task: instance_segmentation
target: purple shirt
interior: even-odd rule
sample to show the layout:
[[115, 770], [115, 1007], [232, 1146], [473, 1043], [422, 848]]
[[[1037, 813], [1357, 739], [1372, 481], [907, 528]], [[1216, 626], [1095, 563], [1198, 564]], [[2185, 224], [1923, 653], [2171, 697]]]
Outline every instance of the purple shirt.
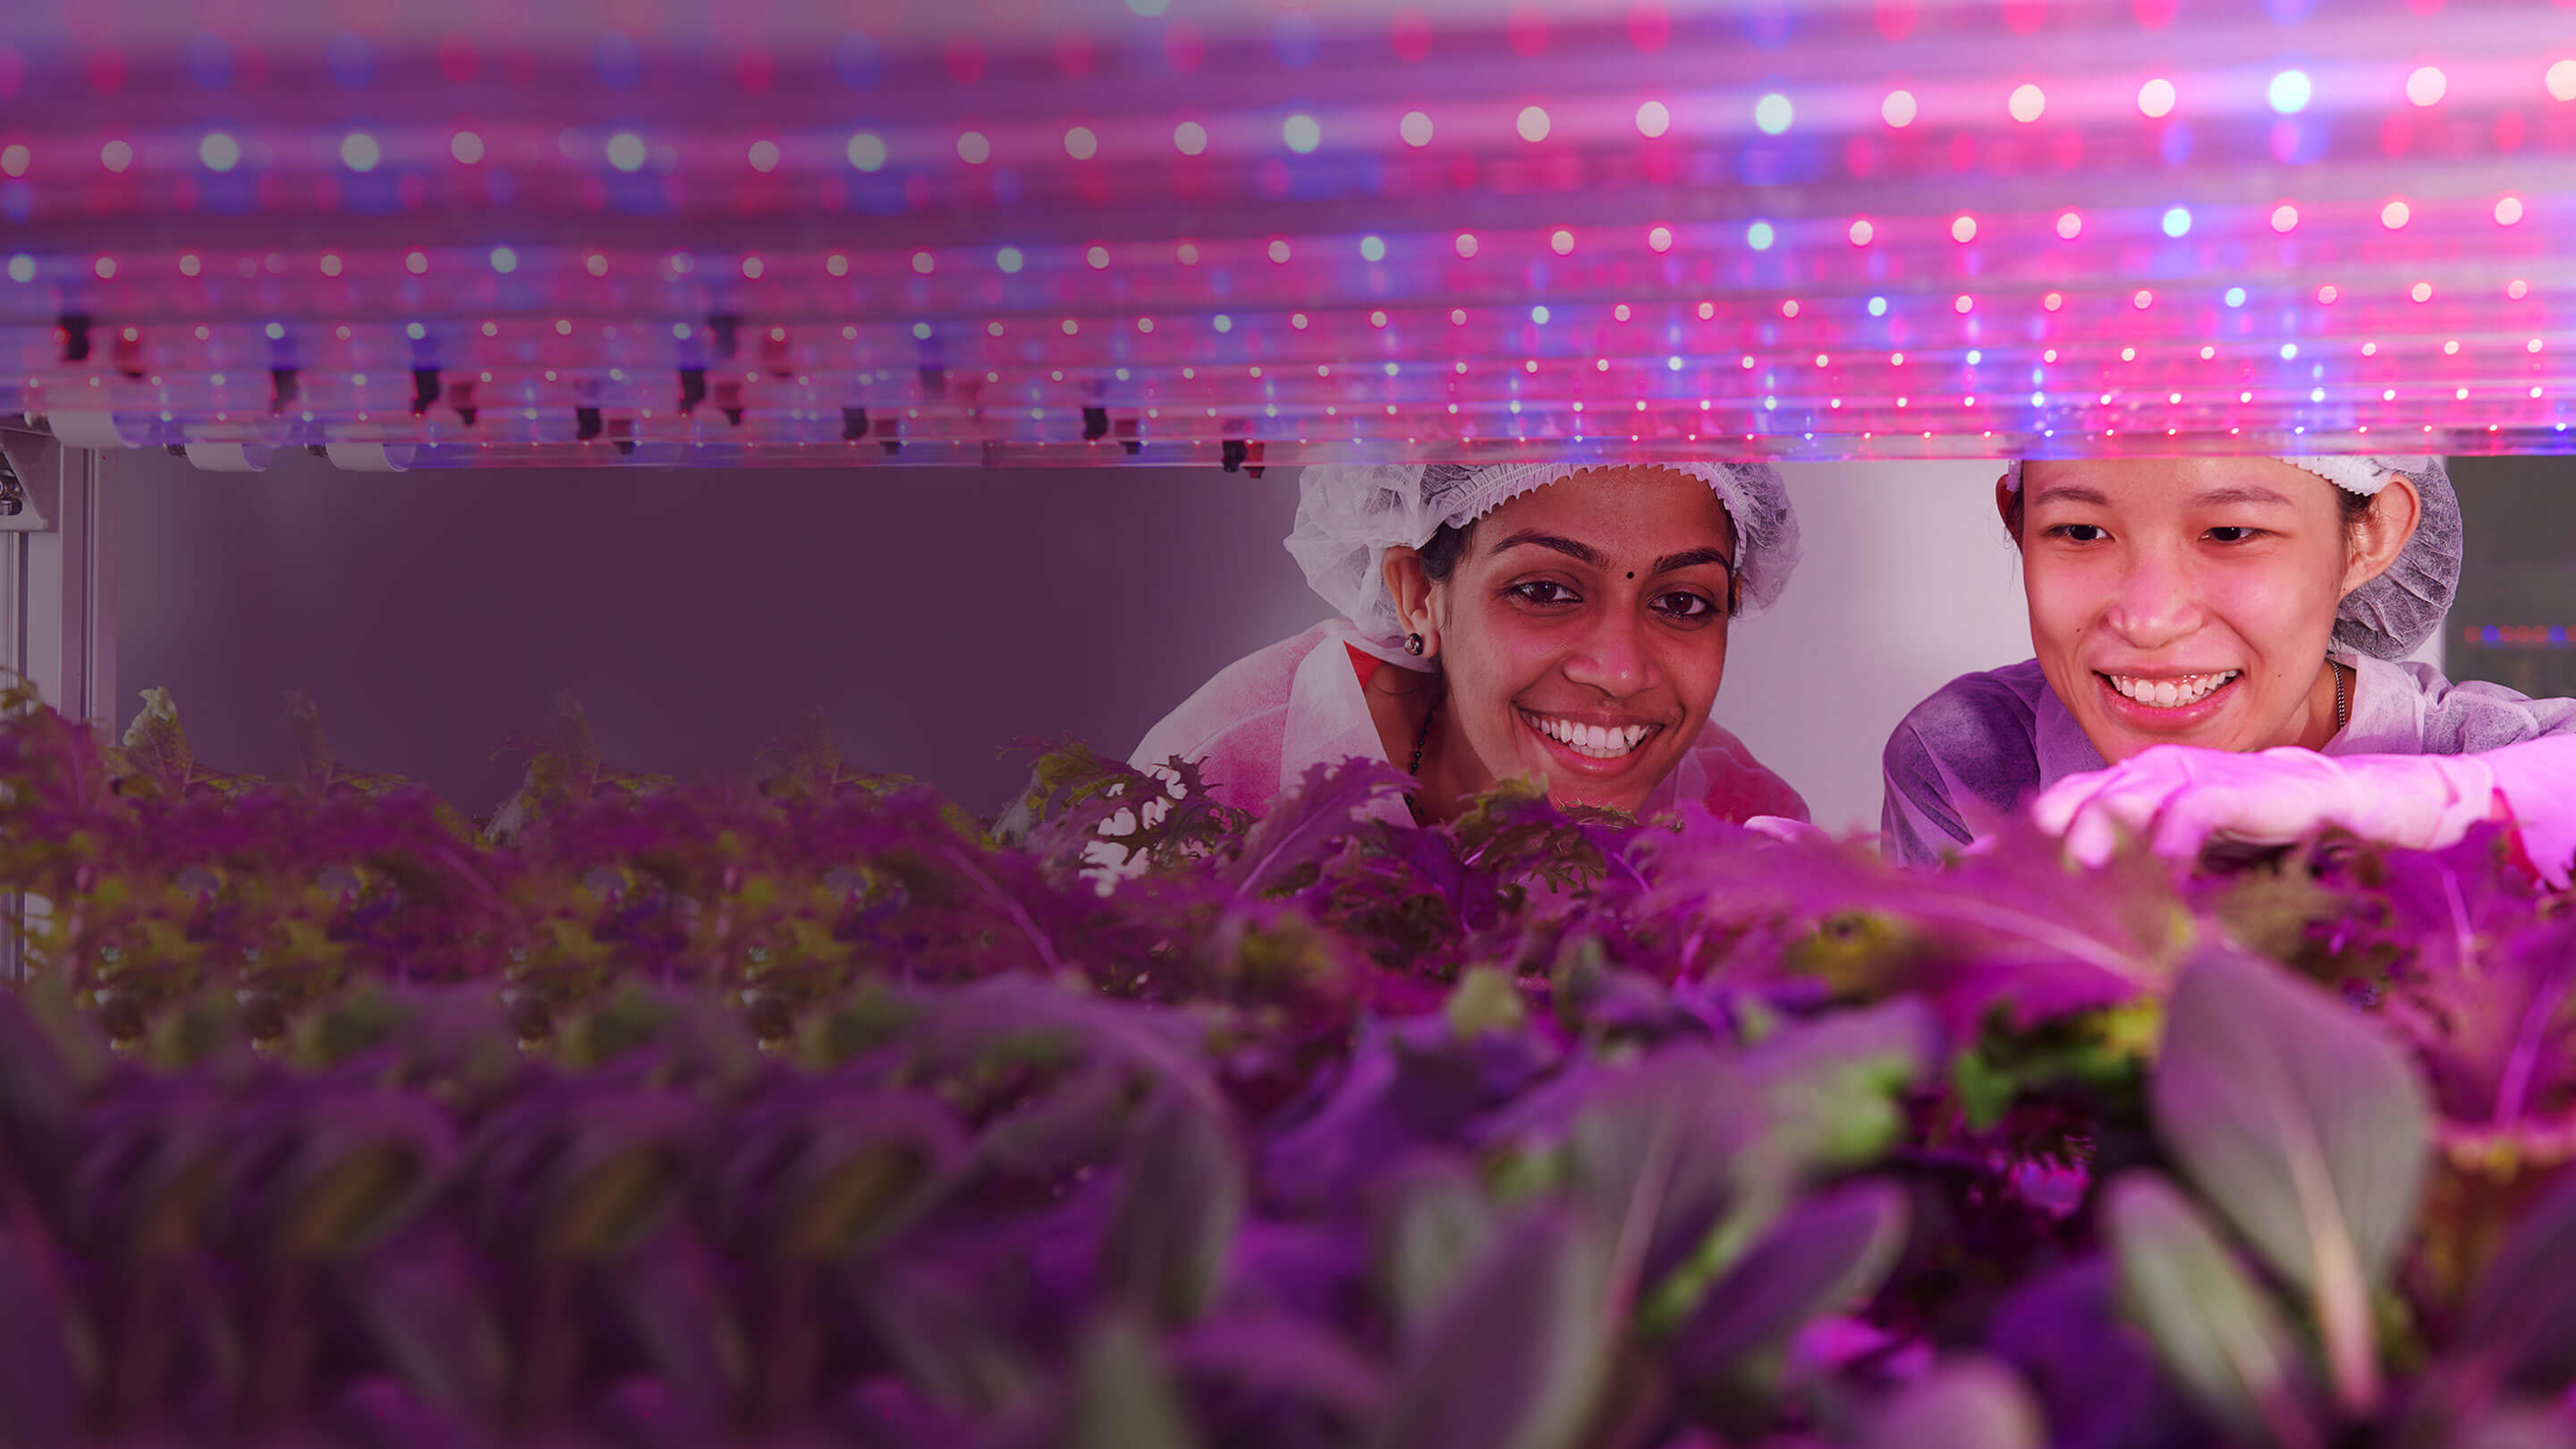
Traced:
[[[1966, 845], [1993, 820], [2016, 812], [2041, 791], [2069, 776], [2101, 769], [2107, 764], [2049, 686], [2036, 659], [1955, 679], [1908, 714], [1891, 736], [1883, 756], [1882, 854], [1904, 865], [1938, 865], [1944, 851]], [[2482, 753], [2543, 736], [2576, 734], [2576, 699], [2534, 700], [2499, 685], [2476, 681], [2453, 684], [2428, 665], [2340, 653], [2333, 657], [2356, 670], [2349, 722], [2321, 750], [2325, 755]]]

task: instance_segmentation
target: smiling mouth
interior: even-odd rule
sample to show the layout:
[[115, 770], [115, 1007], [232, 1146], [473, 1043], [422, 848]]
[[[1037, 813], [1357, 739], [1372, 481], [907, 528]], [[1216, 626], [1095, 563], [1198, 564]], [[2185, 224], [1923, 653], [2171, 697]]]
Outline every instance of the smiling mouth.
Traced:
[[2232, 669], [2219, 672], [2153, 679], [2097, 672], [2117, 693], [2139, 705], [2159, 709], [2179, 709], [2200, 703], [2240, 675], [2241, 671]]
[[1617, 726], [1592, 725], [1524, 710], [1518, 711], [1524, 722], [1537, 732], [1577, 755], [1604, 761], [1622, 759], [1636, 752], [1649, 739], [1662, 730], [1661, 725], [1639, 723]]

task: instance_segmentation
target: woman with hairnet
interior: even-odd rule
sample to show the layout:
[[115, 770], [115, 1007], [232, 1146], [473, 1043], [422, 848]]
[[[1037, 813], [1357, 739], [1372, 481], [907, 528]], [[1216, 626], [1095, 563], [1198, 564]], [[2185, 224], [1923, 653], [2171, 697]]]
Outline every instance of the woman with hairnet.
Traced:
[[2440, 626], [2460, 575], [2462, 528], [2456, 497], [2439, 457], [2380, 456], [2032, 461], [2012, 464], [1997, 485], [1996, 504], [2021, 553], [2035, 659], [1955, 680], [1905, 717], [1885, 749], [1882, 848], [1894, 861], [1926, 865], [2024, 804], [2084, 862], [2099, 863], [2125, 832], [2143, 836], [2157, 853], [2189, 859], [2213, 839], [2286, 844], [2327, 825], [2390, 844], [2428, 849], [2453, 842], [2479, 820], [2514, 820], [2534, 865], [2560, 881], [2576, 848], [2576, 700], [2533, 700], [2491, 683], [2452, 683], [2409, 656]]
[[1379, 800], [1371, 813], [1396, 822], [1435, 823], [1455, 817], [1467, 797], [1512, 776], [1538, 778], [1555, 801], [1646, 814], [1693, 801], [1728, 819], [1807, 816], [1800, 797], [1710, 719], [1735, 615], [1775, 600], [1798, 556], [1797, 527], [1779, 475], [1765, 464], [1689, 464], [1638, 466], [1568, 464], [1311, 466], [1302, 471], [1296, 525], [1285, 545], [1337, 617], [1228, 666], [1145, 735], [1131, 762], [1150, 770], [1174, 757], [1200, 761], [1207, 790], [1222, 802], [1262, 814], [1302, 784], [1309, 766], [1358, 756], [1399, 766], [1417, 782], [1402, 800]]

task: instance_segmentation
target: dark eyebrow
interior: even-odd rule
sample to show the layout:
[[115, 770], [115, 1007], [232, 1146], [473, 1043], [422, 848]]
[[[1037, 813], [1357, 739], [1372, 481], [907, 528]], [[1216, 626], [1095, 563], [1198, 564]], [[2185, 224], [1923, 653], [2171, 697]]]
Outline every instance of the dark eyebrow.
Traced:
[[1525, 530], [1508, 536], [1498, 542], [1488, 556], [1495, 556], [1517, 546], [1532, 545], [1554, 550], [1596, 568], [1606, 567], [1604, 557], [1589, 546], [1574, 540], [1533, 530]]
[[2057, 502], [2088, 505], [2106, 508], [2110, 506], [2107, 496], [2093, 488], [2069, 484], [2059, 484], [2038, 490], [2029, 501], [2031, 506]]
[[2193, 506], [2206, 507], [2237, 505], [2262, 505], [2289, 506], [2292, 502], [2289, 498], [2269, 488], [2258, 485], [2242, 484], [2206, 490], [2192, 495], [2190, 502]]
[[1732, 560], [1718, 549], [1704, 547], [1658, 558], [1652, 571], [1661, 574], [1712, 563], [1732, 571]]

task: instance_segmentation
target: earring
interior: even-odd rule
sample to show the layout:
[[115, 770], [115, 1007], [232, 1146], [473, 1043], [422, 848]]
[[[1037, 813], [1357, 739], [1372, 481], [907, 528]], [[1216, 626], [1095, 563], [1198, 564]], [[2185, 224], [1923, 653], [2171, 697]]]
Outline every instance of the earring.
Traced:
[[1404, 647], [1409, 654], [1419, 656], [1423, 654], [1425, 645], [1424, 637], [1419, 633], [1408, 633], [1404, 641]]

